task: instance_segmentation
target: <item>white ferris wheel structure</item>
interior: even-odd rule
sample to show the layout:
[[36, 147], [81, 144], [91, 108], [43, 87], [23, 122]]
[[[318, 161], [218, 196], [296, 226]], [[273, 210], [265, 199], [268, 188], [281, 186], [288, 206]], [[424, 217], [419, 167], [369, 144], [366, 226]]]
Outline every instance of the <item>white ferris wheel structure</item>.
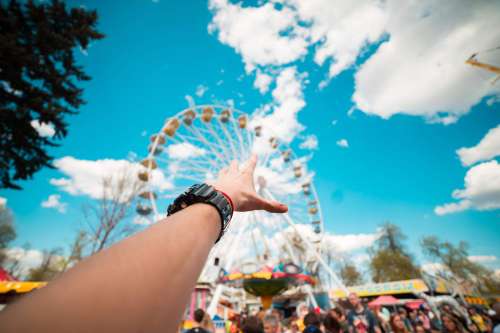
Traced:
[[[227, 233], [212, 250], [199, 280], [215, 283], [221, 270], [228, 272], [244, 265], [248, 268], [283, 263], [292, 263], [313, 274], [320, 282], [315, 289], [346, 288], [325, 259], [325, 249], [323, 245], [324, 225], [320, 202], [313, 181], [313, 174], [307, 167], [308, 158], [297, 156], [292, 149], [273, 134], [273, 129], [267, 127], [251, 116], [233, 108], [221, 105], [193, 105], [166, 120], [157, 133], [151, 136], [147, 157], [141, 161], [143, 168], [137, 176], [144, 184], [145, 191], [140, 193], [136, 210], [139, 216], [153, 223], [164, 217], [170, 201], [192, 184], [213, 180], [221, 169], [225, 167], [233, 160], [243, 163], [254, 153], [258, 155], [258, 162], [255, 173], [255, 184], [258, 195], [288, 204], [289, 212], [284, 214], [273, 214], [261, 211], [235, 213]], [[217, 285], [209, 312], [213, 312], [223, 287]]]

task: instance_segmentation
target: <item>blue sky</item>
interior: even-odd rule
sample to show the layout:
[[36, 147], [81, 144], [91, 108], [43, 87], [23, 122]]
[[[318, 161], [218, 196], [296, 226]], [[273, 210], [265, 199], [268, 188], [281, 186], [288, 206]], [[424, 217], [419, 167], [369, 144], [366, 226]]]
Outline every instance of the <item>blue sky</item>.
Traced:
[[[252, 53], [252, 47], [246, 48], [246, 33], [240, 33], [228, 16], [237, 11], [265, 6], [262, 2], [238, 4], [217, 22], [214, 17], [230, 7], [225, 1], [202, 2], [192, 1], [186, 2], [137, 0], [119, 4], [99, 1], [68, 1], [72, 5], [98, 9], [100, 29], [107, 37], [91, 45], [87, 55], [77, 51], [77, 58], [93, 80], [84, 84], [86, 104], [76, 116], [68, 117], [69, 135], [51, 152], [57, 159], [68, 155], [81, 160], [126, 159], [130, 152], [145, 155], [149, 135], [160, 127], [164, 120], [187, 106], [186, 95], [191, 95], [197, 103], [233, 100], [236, 108], [250, 113], [276, 98], [272, 92], [281, 71], [294, 66], [296, 73], [308, 73], [300, 79], [302, 107], [298, 107], [291, 117], [304, 129], [292, 131], [291, 146], [303, 156], [312, 152], [298, 147], [310, 135], [316, 136], [318, 144], [308, 165], [316, 174], [314, 181], [321, 200], [327, 231], [337, 234], [372, 234], [383, 221], [390, 221], [400, 226], [409, 237], [408, 246], [422, 264], [427, 262], [420, 254], [418, 243], [422, 236], [433, 234], [453, 242], [464, 240], [470, 242], [472, 255], [489, 257], [484, 263], [495, 269], [500, 268], [500, 189], [492, 188], [487, 209], [474, 195], [463, 199], [473, 202], [466, 209], [441, 215], [436, 214], [435, 207], [460, 200], [452, 198], [452, 191], [464, 188], [464, 178], [467, 172], [483, 163], [498, 161], [499, 151], [465, 167], [456, 151], [461, 148], [477, 146], [488, 132], [500, 124], [498, 96], [500, 83], [490, 87], [488, 74], [455, 63], [454, 43], [444, 36], [442, 61], [450, 60], [450, 67], [436, 80], [431, 65], [423, 66], [415, 76], [398, 73], [408, 65], [412, 71], [412, 58], [398, 59], [402, 64], [388, 62], [380, 79], [367, 78], [376, 70], [377, 60], [383, 61], [385, 42], [400, 48], [397, 22], [390, 23], [391, 8], [386, 9], [386, 18], [378, 36], [369, 36], [370, 31], [351, 36], [354, 43], [361, 38], [352, 63], [347, 62], [337, 73], [332, 67], [343, 54], [342, 48], [327, 50], [323, 65], [316, 62], [317, 51], [328, 38], [337, 41], [325, 30], [334, 31], [335, 26], [317, 29], [324, 34], [323, 39], [303, 37], [310, 44], [297, 46], [297, 56], [293, 56], [295, 44], [291, 44], [289, 50], [270, 50], [272, 61]], [[0, 196], [7, 199], [7, 206], [14, 212], [18, 237], [13, 246], [29, 243], [33, 249], [66, 247], [83, 220], [81, 206], [90, 199], [84, 195], [73, 195], [50, 183], [50, 179], [63, 176], [58, 170], [43, 169], [30, 180], [22, 183], [23, 191], [0, 190]], [[254, 85], [257, 69], [248, 69], [249, 64], [272, 78], [269, 88], [263, 95]], [[67, 204], [65, 214], [40, 204], [53, 194], [60, 195], [59, 200]], [[415, 85], [407, 89], [397, 90], [385, 75], [399, 81], [396, 86]], [[377, 93], [391, 99], [387, 102], [374, 96], [373, 85], [380, 85]], [[441, 96], [435, 101], [450, 108], [433, 108], [434, 94]], [[208, 90], [200, 97], [194, 93], [200, 84]], [[440, 8], [431, 7], [429, 16], [438, 15]], [[452, 123], [443, 125], [445, 115], [452, 115]], [[463, 17], [464, 22], [480, 24], [472, 17]], [[472, 48], [490, 44], [492, 40], [483, 40]], [[347, 148], [337, 144], [343, 138], [349, 143]], [[435, 85], [437, 90], [419, 92], [430, 86]], [[430, 20], [428, 29], [436, 28], [435, 21]], [[420, 52], [435, 52], [423, 46]], [[455, 76], [455, 72], [464, 70], [467, 74]], [[304, 10], [304, 18], [315, 14]], [[304, 25], [314, 32], [314, 24]], [[459, 95], [446, 97], [452, 90]], [[209, 33], [208, 26], [215, 21], [215, 25]], [[421, 29], [421, 22], [416, 20], [415, 26]], [[374, 21], [372, 29], [377, 30], [378, 23]], [[221, 37], [224, 31], [232, 38]], [[276, 5], [271, 8], [278, 11], [282, 8]], [[444, 81], [461, 80], [456, 84]], [[478, 13], [485, 9], [478, 5]], [[498, 135], [491, 140], [498, 143]], [[295, 9], [300, 14], [300, 4]]]

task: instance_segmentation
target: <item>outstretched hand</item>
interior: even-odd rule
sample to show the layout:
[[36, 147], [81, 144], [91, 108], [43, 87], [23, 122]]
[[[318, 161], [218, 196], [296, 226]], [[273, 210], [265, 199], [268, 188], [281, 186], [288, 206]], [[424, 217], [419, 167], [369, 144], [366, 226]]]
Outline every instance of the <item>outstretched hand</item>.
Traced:
[[221, 191], [228, 195], [233, 201], [235, 211], [246, 212], [244, 211], [261, 210], [265, 210], [274, 213], [282, 213], [287, 212], [288, 208], [285, 204], [279, 202], [266, 199], [258, 195], [255, 189], [254, 182], [254, 173], [257, 162], [257, 155], [253, 155], [246, 163], [244, 167], [240, 169], [237, 161], [232, 161], [229, 166], [221, 170], [216, 181], [212, 184], [216, 189]]

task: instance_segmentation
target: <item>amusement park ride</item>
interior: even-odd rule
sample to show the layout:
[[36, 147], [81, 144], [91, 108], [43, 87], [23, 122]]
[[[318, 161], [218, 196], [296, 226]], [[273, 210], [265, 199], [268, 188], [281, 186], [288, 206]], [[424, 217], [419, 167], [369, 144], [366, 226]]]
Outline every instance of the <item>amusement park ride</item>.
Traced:
[[167, 120], [158, 133], [152, 135], [147, 158], [141, 161], [143, 168], [137, 177], [146, 184], [146, 190], [138, 196], [137, 214], [153, 223], [163, 217], [169, 201], [164, 199], [177, 195], [189, 185], [213, 180], [221, 169], [234, 160], [244, 163], [253, 152], [259, 156], [255, 177], [256, 190], [262, 197], [287, 203], [290, 212], [283, 214], [274, 214], [258, 211], [242, 213], [235, 213], [228, 232], [212, 251], [198, 281], [212, 285], [211, 300], [207, 311], [214, 316], [220, 301], [236, 288], [243, 289], [251, 295], [260, 296], [264, 306], [269, 306], [273, 296], [288, 290], [295, 290], [305, 295], [312, 304], [316, 305], [313, 294], [327, 291], [332, 288], [346, 288], [324, 259], [323, 233], [324, 229], [320, 203], [313, 181], [313, 175], [306, 166], [307, 158], [297, 156], [289, 146], [274, 136], [272, 130], [238, 110], [217, 105], [193, 105]]

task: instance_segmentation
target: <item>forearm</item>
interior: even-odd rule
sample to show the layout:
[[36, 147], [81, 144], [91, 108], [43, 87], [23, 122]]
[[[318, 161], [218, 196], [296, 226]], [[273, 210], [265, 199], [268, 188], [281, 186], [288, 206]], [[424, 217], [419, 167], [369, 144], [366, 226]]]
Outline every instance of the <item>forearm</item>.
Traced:
[[196, 204], [185, 209], [163, 221], [85, 260], [46, 287], [8, 307], [0, 316], [0, 332], [31, 332], [35, 330], [57, 332], [155, 332], [159, 331], [170, 332], [174, 331], [211, 248], [220, 230], [220, 219], [216, 210], [207, 204]]

